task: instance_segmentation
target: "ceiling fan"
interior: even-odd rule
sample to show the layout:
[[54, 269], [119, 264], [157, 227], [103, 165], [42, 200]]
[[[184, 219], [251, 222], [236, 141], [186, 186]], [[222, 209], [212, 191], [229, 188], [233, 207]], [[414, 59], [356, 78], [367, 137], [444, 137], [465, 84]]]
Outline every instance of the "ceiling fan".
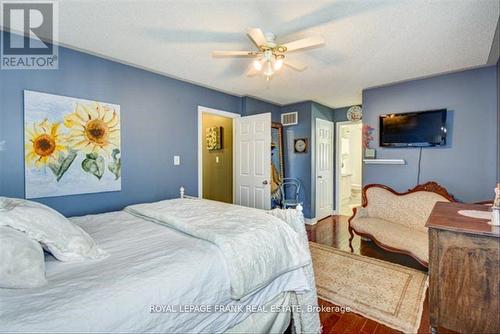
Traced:
[[257, 47], [258, 51], [215, 51], [211, 53], [215, 57], [242, 57], [257, 58], [250, 65], [246, 73], [248, 77], [263, 73], [267, 80], [270, 80], [274, 74], [278, 71], [285, 65], [297, 71], [302, 71], [306, 69], [307, 65], [299, 61], [289, 59], [286, 53], [290, 52], [322, 45], [326, 42], [319, 36], [306, 38], [283, 44], [276, 43], [276, 36], [272, 33], [264, 33], [260, 28], [251, 28], [246, 32], [252, 41]]

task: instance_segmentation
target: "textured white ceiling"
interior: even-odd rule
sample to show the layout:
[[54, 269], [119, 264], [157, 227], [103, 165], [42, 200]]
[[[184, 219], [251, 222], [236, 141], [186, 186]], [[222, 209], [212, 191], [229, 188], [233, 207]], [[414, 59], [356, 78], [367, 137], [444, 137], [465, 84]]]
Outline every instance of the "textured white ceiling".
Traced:
[[[357, 1], [110, 1], [87, 1], [65, 0], [59, 2], [60, 20], [60, 42], [65, 45], [199, 84], [240, 95], [249, 95], [282, 104], [305, 100], [313, 100], [335, 107], [361, 103], [361, 89], [410, 79], [482, 65], [487, 61], [499, 14], [499, 2], [487, 0], [443, 1], [436, 0], [390, 1], [367, 0]], [[322, 35], [326, 40], [326, 46], [302, 52], [289, 53], [289, 57], [307, 63], [309, 67], [302, 73], [286, 68], [268, 84], [261, 76], [249, 78], [244, 75], [249, 59], [211, 58], [211, 50], [247, 50], [253, 47], [245, 32], [248, 27], [257, 27], [276, 34], [280, 43], [313, 35]]]

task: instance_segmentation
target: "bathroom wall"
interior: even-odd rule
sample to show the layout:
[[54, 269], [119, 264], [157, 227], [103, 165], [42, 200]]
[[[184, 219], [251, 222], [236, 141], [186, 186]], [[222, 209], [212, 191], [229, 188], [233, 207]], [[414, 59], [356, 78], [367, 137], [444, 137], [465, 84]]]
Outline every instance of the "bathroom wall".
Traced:
[[350, 158], [352, 176], [351, 177], [351, 185], [362, 186], [362, 147], [361, 136], [362, 128], [361, 124], [354, 124], [349, 126], [350, 132], [349, 141], [350, 149]]

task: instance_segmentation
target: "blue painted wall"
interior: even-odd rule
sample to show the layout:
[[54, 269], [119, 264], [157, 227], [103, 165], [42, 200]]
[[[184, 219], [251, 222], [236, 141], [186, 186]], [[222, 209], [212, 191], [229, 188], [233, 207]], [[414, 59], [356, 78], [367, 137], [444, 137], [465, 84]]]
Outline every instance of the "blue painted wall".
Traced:
[[402, 149], [380, 148], [378, 144], [378, 121], [381, 114], [445, 108], [449, 109], [448, 120], [448, 144], [442, 148], [423, 148], [421, 167], [421, 183], [433, 180], [444, 186], [460, 200], [471, 202], [492, 198], [497, 172], [499, 168], [496, 157], [498, 146], [497, 132], [499, 126], [497, 116], [497, 97], [498, 91], [496, 74], [497, 66], [492, 66], [484, 68], [437, 76], [363, 91], [364, 123], [375, 127], [373, 147], [377, 149], [377, 158], [400, 158], [406, 160], [406, 165], [363, 165], [363, 184], [382, 183], [401, 191], [415, 186], [417, 177], [418, 148]]
[[[311, 101], [306, 101], [281, 107], [281, 113], [293, 112], [298, 111], [298, 124], [290, 126], [284, 127], [285, 155], [285, 173], [287, 177], [297, 178], [301, 181], [303, 188], [300, 193], [300, 199], [303, 203], [305, 217], [310, 218], [314, 217], [313, 207], [311, 205], [311, 129]], [[309, 141], [309, 146], [306, 153], [294, 153], [294, 138], [307, 138]]]
[[333, 118], [331, 119], [335, 122], [339, 122], [348, 121], [347, 117], [347, 113], [348, 109], [352, 106], [346, 106], [348, 107], [335, 108], [333, 114]]
[[281, 108], [279, 105], [257, 99], [252, 97], [245, 96], [241, 98], [241, 112], [242, 116], [246, 116], [263, 113], [271, 113], [273, 122], [280, 122]]
[[[241, 112], [241, 98], [205, 88], [65, 48], [60, 48], [59, 70], [0, 71], [0, 141], [6, 140], [6, 151], [0, 151], [0, 196], [24, 197], [23, 129], [23, 93], [24, 89], [121, 104], [122, 150], [122, 192], [116, 192], [80, 195], [40, 199], [41, 202], [49, 205], [66, 215], [77, 215], [121, 209], [128, 204], [153, 201], [178, 196], [178, 190], [181, 185], [185, 186], [188, 194], [197, 194], [197, 109], [198, 105], [239, 113]], [[181, 155], [181, 166], [173, 166], [173, 155]]]

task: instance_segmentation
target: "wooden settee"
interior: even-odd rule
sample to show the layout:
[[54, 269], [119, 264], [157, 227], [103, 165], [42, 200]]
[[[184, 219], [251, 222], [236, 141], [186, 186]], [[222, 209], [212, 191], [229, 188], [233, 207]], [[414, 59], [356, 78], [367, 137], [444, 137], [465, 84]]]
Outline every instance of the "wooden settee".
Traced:
[[409, 190], [405, 193], [399, 193], [387, 186], [378, 184], [370, 184], [363, 188], [362, 206], [357, 208], [353, 209], [353, 216], [349, 218], [350, 248], [355, 233], [362, 237], [369, 238], [380, 247], [388, 251], [406, 254], [413, 257], [424, 266], [428, 267], [428, 234], [425, 224], [436, 202], [442, 201], [449, 202], [456, 202], [455, 198], [443, 187], [434, 182], [428, 182]]

